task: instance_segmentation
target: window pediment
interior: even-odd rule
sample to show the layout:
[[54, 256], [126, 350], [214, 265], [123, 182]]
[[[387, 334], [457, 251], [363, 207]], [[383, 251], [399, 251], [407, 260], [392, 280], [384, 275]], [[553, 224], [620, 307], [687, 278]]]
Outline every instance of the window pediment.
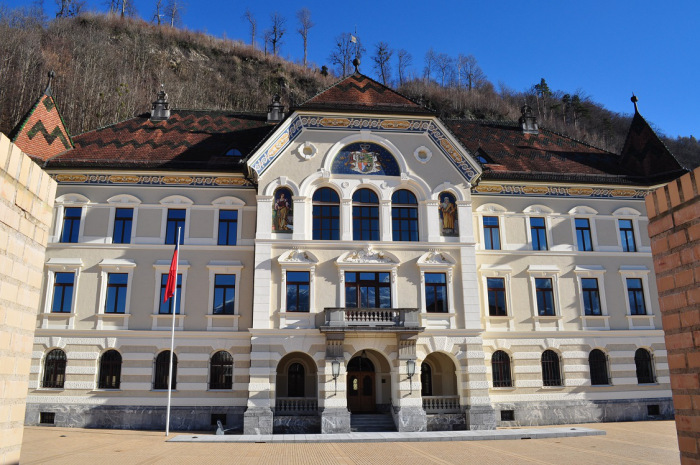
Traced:
[[311, 253], [305, 250], [299, 249], [292, 249], [282, 253], [278, 258], [278, 262], [282, 265], [301, 265], [299, 264], [315, 265], [318, 263], [318, 259]]
[[375, 250], [369, 244], [365, 249], [361, 249], [347, 252], [341, 255], [337, 260], [337, 265], [354, 264], [363, 264], [394, 265], [398, 265], [400, 262], [398, 258], [392, 254], [383, 251]]
[[436, 250], [431, 250], [420, 256], [417, 262], [418, 266], [453, 266], [456, 264], [456, 260], [450, 255], [445, 252], [441, 252]]

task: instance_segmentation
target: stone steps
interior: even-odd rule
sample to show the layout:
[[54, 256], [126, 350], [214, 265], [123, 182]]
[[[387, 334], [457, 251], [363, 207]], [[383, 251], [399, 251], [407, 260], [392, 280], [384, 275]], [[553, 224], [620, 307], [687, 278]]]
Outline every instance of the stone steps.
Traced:
[[351, 432], [395, 432], [396, 428], [394, 424], [393, 419], [390, 414], [351, 414]]

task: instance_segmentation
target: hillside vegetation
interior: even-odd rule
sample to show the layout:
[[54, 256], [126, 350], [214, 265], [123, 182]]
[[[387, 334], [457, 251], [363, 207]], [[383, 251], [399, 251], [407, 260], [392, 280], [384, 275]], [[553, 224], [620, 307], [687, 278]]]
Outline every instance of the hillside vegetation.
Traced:
[[[174, 108], [266, 111], [273, 95], [279, 92], [286, 107], [299, 104], [335, 82], [338, 78], [324, 66], [322, 70], [293, 63], [240, 42], [165, 26], [157, 26], [138, 19], [89, 14], [46, 21], [43, 15], [29, 10], [0, 9], [0, 118], [0, 131], [9, 134], [46, 86], [48, 70], [55, 70], [56, 74], [52, 89], [70, 132], [74, 135], [123, 120], [149, 110], [156, 93], [163, 83]], [[526, 102], [532, 106], [542, 126], [568, 135], [612, 152], [619, 152], [624, 142], [631, 116], [610, 112], [580, 92], [570, 94], [551, 90], [544, 79], [524, 91], [515, 91], [500, 83], [498, 91], [483, 75], [472, 86], [445, 84], [428, 72], [427, 76], [407, 76], [397, 88], [399, 92], [424, 103], [445, 118], [516, 120], [520, 115], [520, 107]], [[700, 144], [692, 137], [662, 138], [673, 152], [698, 157]], [[371, 75], [371, 57], [363, 57], [362, 72]]]

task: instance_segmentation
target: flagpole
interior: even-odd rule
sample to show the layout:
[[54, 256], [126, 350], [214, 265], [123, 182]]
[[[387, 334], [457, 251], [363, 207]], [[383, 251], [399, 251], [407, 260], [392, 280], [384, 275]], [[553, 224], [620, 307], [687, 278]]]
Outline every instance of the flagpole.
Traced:
[[[169, 434], [172, 387], [173, 362], [175, 329], [177, 302], [177, 285], [178, 275], [179, 255], [179, 251], [175, 258], [176, 261], [175, 266], [175, 290], [172, 297], [172, 321], [171, 336], [170, 359], [169, 364], [168, 387], [167, 410], [166, 413], [166, 438]], [[176, 248], [179, 250], [181, 228], [178, 226]]]

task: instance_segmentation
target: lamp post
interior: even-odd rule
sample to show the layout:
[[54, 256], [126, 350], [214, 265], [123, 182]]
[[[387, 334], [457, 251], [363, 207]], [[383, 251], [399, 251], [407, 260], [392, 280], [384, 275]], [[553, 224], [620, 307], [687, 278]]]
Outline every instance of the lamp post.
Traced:
[[340, 371], [340, 364], [339, 360], [335, 359], [331, 361], [332, 373], [335, 385], [335, 394], [337, 394], [337, 378], [339, 377]]
[[410, 385], [410, 394], [412, 394], [412, 378], [415, 374], [416, 364], [414, 360], [407, 360], [406, 362], [407, 374], [409, 379]]

